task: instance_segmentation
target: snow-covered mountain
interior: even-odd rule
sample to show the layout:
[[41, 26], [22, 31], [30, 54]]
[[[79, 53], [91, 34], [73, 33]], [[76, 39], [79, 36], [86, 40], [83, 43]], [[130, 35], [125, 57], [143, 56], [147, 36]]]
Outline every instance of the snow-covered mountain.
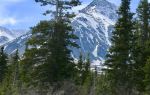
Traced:
[[[72, 20], [72, 25], [75, 31], [74, 33], [79, 37], [79, 40], [77, 42], [81, 48], [79, 49], [73, 49], [73, 54], [72, 54], [74, 58], [78, 58], [78, 57], [80, 53], [81, 52], [86, 55], [89, 53], [92, 61], [94, 62], [92, 63], [100, 64], [100, 62], [104, 60], [109, 46], [111, 45], [110, 39], [113, 28], [114, 25], [118, 17], [116, 13], [117, 8], [118, 7], [106, 0], [93, 0], [87, 7], [79, 11], [79, 12], [76, 17]], [[7, 53], [13, 53], [13, 51], [17, 48], [23, 53], [25, 47], [25, 43], [27, 40], [31, 35], [32, 34], [28, 33], [14, 40], [7, 44], [5, 49]]]
[[118, 17], [116, 13], [117, 8], [118, 7], [113, 4], [109, 2], [106, 0], [93, 0], [86, 8], [82, 9], [79, 13], [74, 19], [72, 22], [72, 24], [75, 30], [75, 34], [78, 35], [79, 38], [78, 43], [81, 47], [80, 50], [74, 49], [73, 52], [75, 59], [79, 54], [79, 52], [83, 52], [82, 53], [87, 55], [89, 53], [91, 58], [93, 62], [93, 63], [98, 64], [105, 59], [105, 56], [107, 52], [108, 48], [111, 44], [110, 39], [113, 28], [114, 25]]
[[6, 28], [0, 26], [0, 45], [2, 45], [6, 44], [6, 43], [11, 41], [22, 35], [26, 33], [28, 31], [23, 30], [25, 31], [21, 30], [10, 30]]

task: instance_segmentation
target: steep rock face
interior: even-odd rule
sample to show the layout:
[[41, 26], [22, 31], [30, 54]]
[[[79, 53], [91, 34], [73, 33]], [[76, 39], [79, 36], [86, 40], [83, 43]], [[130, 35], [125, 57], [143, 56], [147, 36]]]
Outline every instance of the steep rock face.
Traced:
[[117, 7], [113, 4], [105, 0], [95, 0], [89, 4], [86, 8], [82, 9], [79, 13], [74, 19], [72, 22], [72, 24], [75, 30], [75, 34], [79, 37], [79, 40], [77, 42], [81, 47], [78, 51], [77, 49], [73, 49], [73, 54], [75, 58], [78, 58], [80, 52], [87, 55], [89, 52], [92, 61], [94, 62], [92, 63], [98, 64], [105, 59], [105, 56], [107, 52], [108, 48], [111, 44], [110, 40], [111, 34], [113, 30], [113, 27], [118, 17], [116, 13]]
[[[109, 2], [106, 0], [93, 0], [86, 8], [82, 9], [72, 21], [72, 25], [75, 31], [74, 33], [79, 37], [79, 40], [77, 41], [78, 45], [79, 43], [80, 49], [78, 49], [72, 48], [73, 52], [72, 56], [77, 59], [81, 51], [86, 56], [89, 52], [91, 59], [91, 61], [95, 64], [99, 65], [100, 63], [101, 62], [105, 60], [105, 56], [107, 52], [108, 48], [111, 44], [110, 40], [111, 34], [113, 30], [113, 27], [118, 17], [116, 13], [117, 7], [113, 4]], [[23, 53], [25, 48], [25, 44], [27, 40], [31, 37], [31, 33], [30, 32], [6, 44], [6, 48], [5, 49], [8, 54], [13, 53], [14, 50], [18, 48], [22, 55]]]

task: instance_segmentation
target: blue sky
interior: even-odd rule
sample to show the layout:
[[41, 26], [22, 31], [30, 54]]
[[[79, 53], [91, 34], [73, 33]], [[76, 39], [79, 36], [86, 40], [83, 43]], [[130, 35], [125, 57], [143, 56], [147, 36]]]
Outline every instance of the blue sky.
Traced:
[[[33, 26], [41, 20], [47, 19], [52, 17], [49, 16], [43, 16], [42, 14], [46, 9], [46, 7], [41, 7], [39, 4], [35, 3], [35, 0], [0, 0], [0, 26], [2, 26], [12, 29], [28, 29]], [[91, 2], [93, 0], [81, 0], [82, 2], [82, 6], [77, 7], [76, 10], [83, 8]], [[137, 5], [139, 1], [140, 0], [132, 0], [132, 5], [131, 5], [132, 7], [131, 8], [133, 12], [137, 6]], [[114, 3], [119, 6], [120, 2], [120, 0], [109, 0], [109, 1]]]

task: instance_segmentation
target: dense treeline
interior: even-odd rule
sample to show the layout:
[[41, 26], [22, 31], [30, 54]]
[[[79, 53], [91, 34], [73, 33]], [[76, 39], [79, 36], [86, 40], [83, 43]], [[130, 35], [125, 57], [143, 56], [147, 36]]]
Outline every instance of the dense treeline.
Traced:
[[34, 0], [44, 6], [48, 5], [55, 6], [55, 10], [48, 10], [43, 14], [46, 15], [50, 14], [55, 17], [50, 20], [40, 21], [37, 25], [31, 28], [32, 33], [32, 37], [27, 41], [26, 46], [25, 52], [23, 56], [19, 57], [19, 51], [17, 50], [11, 55], [6, 55], [4, 51], [4, 47], [1, 47], [0, 56], [0, 95], [149, 95], [150, 93], [150, 3], [146, 0], [140, 0], [139, 5], [135, 14], [130, 11], [130, 4], [131, 0], [122, 0], [120, 8], [117, 12], [119, 16], [118, 20], [115, 25], [111, 40], [112, 44], [107, 55], [107, 58], [104, 64], [105, 69], [104, 67], [100, 72], [97, 67], [91, 70], [90, 65], [90, 53], [85, 56], [81, 52], [77, 62], [73, 58], [71, 54], [71, 48], [81, 48], [75, 43], [78, 38], [73, 32], [74, 31], [71, 26], [71, 20], [75, 15], [70, 9], [81, 4], [80, 0]]
[[110, 47], [106, 62], [105, 61], [105, 66], [107, 66], [107, 69], [104, 69], [104, 71], [107, 76], [108, 81], [109, 81], [112, 88], [112, 95], [149, 95], [149, 86], [150, 88], [149, 81], [149, 77], [148, 73], [150, 74], [149, 70], [148, 72], [149, 65], [150, 48], [150, 5], [147, 0], [140, 0], [139, 7], [138, 5], [137, 11], [136, 18], [133, 18], [133, 13], [130, 12], [130, 4], [131, 0], [122, 0], [121, 5], [118, 11], [118, 15], [120, 16], [115, 26], [115, 30], [113, 31], [113, 35], [111, 40], [112, 42], [112, 46]]

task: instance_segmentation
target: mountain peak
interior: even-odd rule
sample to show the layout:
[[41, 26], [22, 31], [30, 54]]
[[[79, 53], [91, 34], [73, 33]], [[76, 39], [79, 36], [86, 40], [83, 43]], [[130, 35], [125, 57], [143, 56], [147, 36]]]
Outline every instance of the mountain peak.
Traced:
[[116, 5], [112, 3], [107, 0], [94, 0], [88, 5], [91, 6], [102, 7], [106, 7], [115, 8], [113, 7], [117, 8], [117, 6]]
[[88, 6], [80, 11], [80, 12], [87, 13], [87, 14], [95, 12], [107, 17], [112, 20], [115, 21], [116, 21], [117, 17], [118, 17], [116, 13], [116, 12], [118, 8], [116, 5], [106, 0], [93, 0]]
[[106, 0], [93, 0], [91, 3], [98, 5], [99, 4], [110, 3]]

